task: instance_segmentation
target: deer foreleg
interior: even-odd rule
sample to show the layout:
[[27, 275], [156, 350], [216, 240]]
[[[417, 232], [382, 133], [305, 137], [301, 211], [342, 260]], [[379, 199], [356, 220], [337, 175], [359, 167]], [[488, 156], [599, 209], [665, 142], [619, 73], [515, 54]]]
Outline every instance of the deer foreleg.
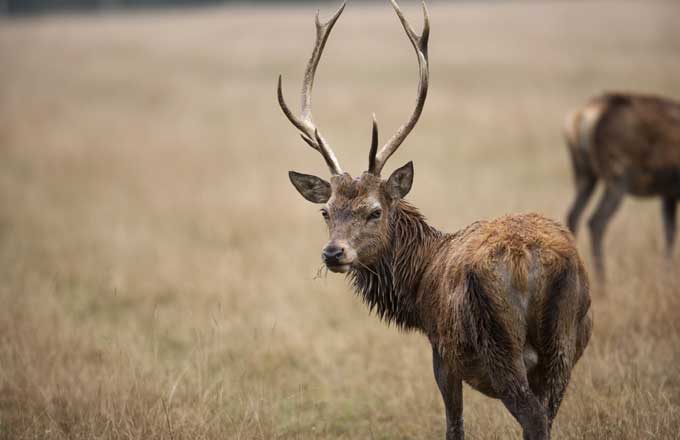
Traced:
[[464, 440], [464, 431], [462, 411], [463, 411], [462, 390], [462, 379], [452, 373], [433, 345], [433, 365], [434, 375], [445, 405], [447, 429], [446, 430], [446, 440]]

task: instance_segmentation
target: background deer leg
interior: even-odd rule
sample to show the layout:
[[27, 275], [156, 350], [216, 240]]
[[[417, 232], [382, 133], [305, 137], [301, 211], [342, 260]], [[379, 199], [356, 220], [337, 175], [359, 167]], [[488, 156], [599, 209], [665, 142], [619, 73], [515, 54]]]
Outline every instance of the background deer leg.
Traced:
[[574, 180], [577, 192], [574, 200], [569, 210], [567, 218], [567, 225], [573, 234], [577, 234], [579, 220], [596, 186], [597, 178], [588, 166], [579, 165], [576, 158], [572, 157], [574, 176]]
[[600, 200], [595, 212], [589, 220], [588, 224], [590, 229], [592, 250], [596, 274], [601, 282], [605, 277], [602, 246], [604, 233], [609, 221], [620, 205], [625, 191], [623, 185], [607, 185], [604, 194]]
[[463, 409], [462, 392], [462, 382], [461, 378], [451, 373], [441, 357], [433, 345], [433, 365], [434, 375], [442, 396], [445, 406], [447, 426], [446, 431], [446, 440], [464, 440], [464, 430], [462, 413]]
[[662, 203], [662, 208], [666, 246], [666, 254], [669, 261], [672, 257], [676, 230], [676, 213], [678, 200], [676, 198], [668, 196], [663, 198]]

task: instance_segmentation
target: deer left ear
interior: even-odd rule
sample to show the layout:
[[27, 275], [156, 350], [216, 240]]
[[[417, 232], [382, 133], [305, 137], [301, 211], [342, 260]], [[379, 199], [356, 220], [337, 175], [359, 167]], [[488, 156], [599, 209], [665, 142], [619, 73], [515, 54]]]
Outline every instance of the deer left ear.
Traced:
[[391, 174], [386, 183], [387, 193], [395, 200], [405, 197], [409, 192], [412, 186], [414, 170], [412, 161], [409, 161], [407, 164], [396, 170]]

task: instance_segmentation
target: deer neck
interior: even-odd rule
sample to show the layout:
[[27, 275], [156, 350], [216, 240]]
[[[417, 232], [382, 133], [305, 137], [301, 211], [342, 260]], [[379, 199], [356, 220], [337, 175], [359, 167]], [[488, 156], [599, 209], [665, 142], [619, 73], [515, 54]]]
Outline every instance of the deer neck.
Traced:
[[443, 234], [428, 224], [425, 219], [416, 208], [404, 201], [400, 201], [392, 214], [390, 225], [390, 243], [384, 255], [373, 265], [354, 270], [350, 275], [355, 291], [360, 295], [371, 311], [375, 310], [377, 315], [382, 319], [404, 329], [420, 328], [420, 317], [416, 297], [425, 269], [430, 263], [438, 242], [442, 239]]

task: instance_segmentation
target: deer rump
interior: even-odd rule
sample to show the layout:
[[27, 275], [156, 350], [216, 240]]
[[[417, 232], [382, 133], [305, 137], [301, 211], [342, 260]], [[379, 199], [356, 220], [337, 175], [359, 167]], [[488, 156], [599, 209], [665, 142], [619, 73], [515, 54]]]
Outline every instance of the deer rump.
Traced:
[[[539, 391], [553, 381], [568, 381], [570, 371], [582, 354], [590, 338], [592, 323], [587, 275], [574, 247], [571, 234], [559, 224], [535, 214], [505, 216], [491, 221], [478, 222], [452, 236], [447, 245], [439, 249], [433, 259], [434, 263], [423, 275], [416, 301], [423, 303], [421, 324], [433, 347], [470, 386], [490, 397], [499, 398], [498, 391], [524, 370], [532, 390]], [[555, 371], [562, 371], [566, 377], [555, 377]]]

